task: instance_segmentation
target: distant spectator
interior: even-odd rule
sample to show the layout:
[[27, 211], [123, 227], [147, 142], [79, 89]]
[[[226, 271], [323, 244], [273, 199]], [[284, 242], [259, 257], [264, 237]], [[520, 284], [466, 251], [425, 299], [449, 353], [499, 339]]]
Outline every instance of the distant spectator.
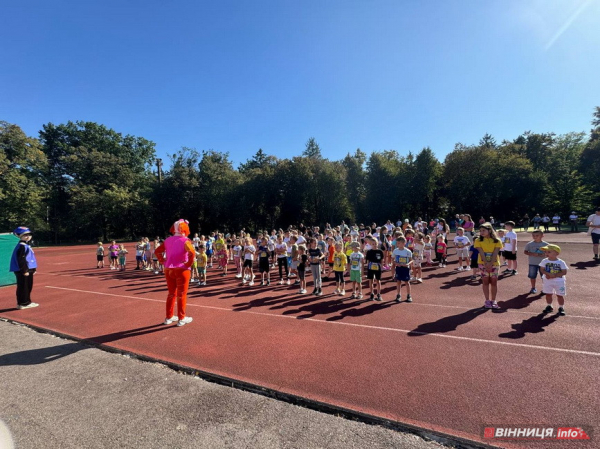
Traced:
[[[531, 221], [529, 216], [527, 213], [523, 216], [522, 221], [522, 225], [524, 229], [525, 232], [527, 232], [530, 225], [530, 221]], [[534, 229], [538, 229], [536, 227], [535, 220], [535, 216], [534, 218]], [[539, 214], [537, 214], [536, 217], [539, 217]], [[539, 223], [538, 226], [539, 228]]]
[[533, 225], [534, 229], [538, 229], [540, 228], [540, 224], [542, 220], [542, 219], [539, 213], [535, 215], [533, 219]]
[[542, 223], [544, 227], [544, 232], [548, 232], [551, 219], [550, 218], [548, 215], [549, 214], [544, 214], [544, 216], [542, 218]]
[[561, 230], [560, 226], [560, 222], [561, 218], [557, 212], [552, 218], [552, 222], [554, 226], [556, 231], [560, 231]]
[[576, 212], [574, 211], [572, 211], [571, 216], [570, 214], [569, 219], [571, 227], [571, 232], [578, 232], [578, 218], [579, 218]]

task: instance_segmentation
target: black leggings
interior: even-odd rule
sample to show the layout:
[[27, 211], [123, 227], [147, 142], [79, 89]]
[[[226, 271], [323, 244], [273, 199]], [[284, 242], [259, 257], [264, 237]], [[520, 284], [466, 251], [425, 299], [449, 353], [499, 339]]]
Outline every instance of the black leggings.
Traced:
[[277, 260], [278, 264], [279, 274], [280, 279], [283, 279], [282, 270], [282, 266], [285, 270], [286, 277], [289, 277], [288, 262], [288, 258], [286, 257], [279, 257]]

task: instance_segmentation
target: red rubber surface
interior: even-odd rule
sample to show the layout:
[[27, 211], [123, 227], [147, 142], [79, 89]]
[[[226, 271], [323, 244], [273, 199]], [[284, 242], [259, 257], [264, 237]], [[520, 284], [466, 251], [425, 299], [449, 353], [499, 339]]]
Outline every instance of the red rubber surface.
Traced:
[[[520, 447], [600, 447], [595, 435], [587, 442], [567, 441], [510, 443], [483, 439], [482, 427], [543, 425], [550, 426], [597, 426], [600, 409], [600, 266], [590, 262], [591, 244], [564, 243], [562, 257], [569, 266], [566, 317], [539, 314], [546, 305], [542, 295], [529, 295], [526, 258], [520, 254], [519, 275], [500, 279], [498, 300], [504, 311], [482, 310], [483, 298], [480, 286], [467, 280], [468, 274], [454, 272], [456, 259], [451, 251], [449, 268], [425, 268], [423, 284], [413, 286], [414, 303], [394, 304], [395, 286], [388, 271], [384, 276], [384, 303], [333, 296], [334, 282], [324, 282], [325, 296], [299, 295], [295, 286], [242, 286], [231, 272], [224, 281], [215, 269], [209, 270], [208, 287], [191, 287], [187, 312], [195, 321], [183, 327], [162, 325], [167, 287], [163, 278], [147, 272], [95, 269], [95, 246], [37, 249], [36, 253], [41, 268], [36, 277], [32, 299], [42, 305], [36, 309], [15, 310], [14, 286], [0, 289], [0, 316], [10, 319], [293, 394], [406, 423], [496, 445]], [[312, 292], [312, 280], [308, 276], [308, 292]]]

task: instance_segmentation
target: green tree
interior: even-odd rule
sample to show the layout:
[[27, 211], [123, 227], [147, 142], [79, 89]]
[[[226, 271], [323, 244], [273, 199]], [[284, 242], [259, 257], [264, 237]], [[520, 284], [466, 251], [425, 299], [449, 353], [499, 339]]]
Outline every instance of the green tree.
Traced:
[[43, 203], [46, 193], [46, 187], [43, 183], [40, 174], [47, 168], [47, 160], [37, 140], [28, 136], [16, 125], [0, 121], [0, 227], [5, 230], [14, 228], [20, 225], [29, 226], [37, 231], [44, 229], [46, 213]]

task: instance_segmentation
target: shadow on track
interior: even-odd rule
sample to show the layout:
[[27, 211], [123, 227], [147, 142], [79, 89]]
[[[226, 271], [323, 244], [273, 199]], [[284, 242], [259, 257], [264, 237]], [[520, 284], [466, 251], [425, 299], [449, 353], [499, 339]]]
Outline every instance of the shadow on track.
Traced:
[[88, 344], [92, 346], [102, 345], [131, 337], [139, 336], [161, 331], [175, 328], [177, 326], [168, 326], [161, 324], [148, 326], [134, 329], [125, 330], [108, 334], [82, 339], [81, 342], [72, 342], [56, 346], [16, 352], [9, 354], [0, 355], [0, 366], [23, 365], [35, 365], [50, 362], [89, 348]]
[[445, 317], [433, 322], [420, 324], [417, 328], [411, 331], [406, 335], [416, 337], [431, 334], [453, 332], [461, 325], [463, 325], [484, 314], [489, 310], [482, 307], [478, 308], [474, 308], [459, 314]]
[[540, 314], [524, 320], [520, 323], [511, 325], [513, 330], [509, 332], [499, 334], [499, 337], [511, 339], [520, 339], [525, 337], [529, 333], [537, 333], [544, 332], [546, 327], [555, 322], [560, 315], [556, 314], [549, 316], [544, 313]]
[[592, 261], [580, 262], [570, 264], [571, 267], [574, 267], [579, 270], [585, 270], [589, 268], [600, 266], [599, 262], [594, 260], [590, 260]]

